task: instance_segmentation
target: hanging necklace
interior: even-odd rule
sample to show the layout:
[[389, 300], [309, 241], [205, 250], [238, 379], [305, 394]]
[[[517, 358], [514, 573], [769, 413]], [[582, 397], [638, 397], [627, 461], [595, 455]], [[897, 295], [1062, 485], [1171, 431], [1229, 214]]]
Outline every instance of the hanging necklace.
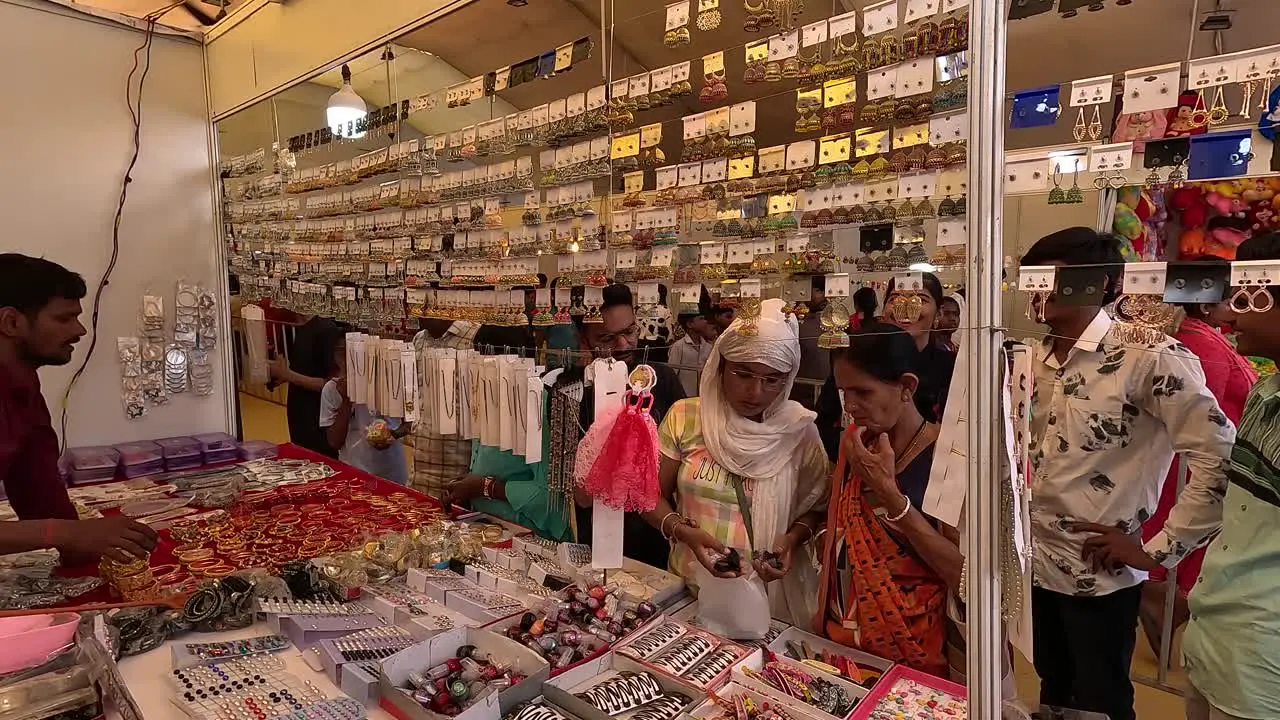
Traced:
[[440, 383], [442, 402], [446, 415], [449, 419], [453, 419], [456, 411], [456, 403], [458, 395], [455, 387], [454, 398], [450, 400], [448, 392], [449, 384], [443, 370], [440, 370]]

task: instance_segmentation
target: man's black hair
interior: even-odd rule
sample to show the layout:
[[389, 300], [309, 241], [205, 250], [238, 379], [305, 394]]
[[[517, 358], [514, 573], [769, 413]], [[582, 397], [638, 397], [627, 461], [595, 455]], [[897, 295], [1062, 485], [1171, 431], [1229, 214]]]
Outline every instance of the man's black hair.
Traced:
[[1104, 305], [1112, 303], [1119, 294], [1118, 286], [1124, 263], [1118, 239], [1113, 235], [1082, 226], [1069, 228], [1055, 232], [1041, 238], [1021, 258], [1020, 265], [1025, 266], [1045, 265], [1056, 261], [1068, 266], [1098, 266], [1098, 270], [1106, 275], [1108, 282], [1102, 301]]
[[[625, 284], [616, 283], [605, 286], [602, 290], [602, 301], [599, 309], [601, 313], [612, 307], [623, 306], [634, 307], [633, 297], [630, 287]], [[583, 328], [584, 322], [584, 316], [574, 316], [574, 322], [580, 332]]]
[[826, 288], [826, 282], [825, 275], [815, 275], [811, 277], [811, 290], [815, 290], [825, 292]]
[[522, 356], [531, 356], [536, 349], [535, 341], [530, 326], [509, 326], [483, 325], [478, 329], [473, 341], [474, 348], [483, 355], [510, 353]]
[[47, 306], [53, 298], [63, 298], [71, 300], [82, 300], [87, 294], [86, 283], [80, 275], [58, 264], [43, 258], [32, 257], [17, 253], [2, 253], [0, 257], [0, 308], [12, 307], [27, 315], [34, 315]]
[[864, 286], [855, 291], [852, 299], [855, 310], [861, 317], [864, 322], [873, 320], [878, 306], [878, 300], [875, 290], [869, 287]]
[[699, 318], [703, 317], [701, 313], [679, 313], [677, 320], [680, 326], [687, 329], [689, 323]]

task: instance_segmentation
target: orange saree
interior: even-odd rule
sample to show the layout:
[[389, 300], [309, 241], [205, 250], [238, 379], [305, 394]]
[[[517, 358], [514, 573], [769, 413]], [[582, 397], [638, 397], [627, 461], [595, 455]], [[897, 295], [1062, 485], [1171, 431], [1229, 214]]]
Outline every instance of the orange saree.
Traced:
[[[828, 512], [818, 610], [814, 620], [814, 632], [832, 640], [940, 677], [948, 677], [948, 663], [945, 655], [947, 586], [904, 542], [897, 540], [879, 516], [861, 478], [856, 475], [842, 445], [832, 481], [832, 494]], [[898, 459], [896, 470], [901, 480], [903, 471], [921, 451], [931, 448], [937, 433], [934, 425], [931, 437], [911, 456]], [[844, 434], [858, 431], [852, 426]]]

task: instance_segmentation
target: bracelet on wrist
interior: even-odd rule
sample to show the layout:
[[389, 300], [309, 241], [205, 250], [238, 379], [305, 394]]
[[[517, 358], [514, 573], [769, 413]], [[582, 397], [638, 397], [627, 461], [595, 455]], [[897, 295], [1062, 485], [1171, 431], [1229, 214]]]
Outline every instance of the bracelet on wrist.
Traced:
[[907, 516], [912, 508], [912, 505], [909, 497], [904, 494], [902, 496], [904, 503], [904, 508], [896, 515], [891, 517], [887, 516], [885, 518], [886, 522], [893, 523], [899, 522]]
[[484, 476], [482, 484], [482, 496], [489, 499], [493, 499], [493, 489], [497, 479], [493, 476]]

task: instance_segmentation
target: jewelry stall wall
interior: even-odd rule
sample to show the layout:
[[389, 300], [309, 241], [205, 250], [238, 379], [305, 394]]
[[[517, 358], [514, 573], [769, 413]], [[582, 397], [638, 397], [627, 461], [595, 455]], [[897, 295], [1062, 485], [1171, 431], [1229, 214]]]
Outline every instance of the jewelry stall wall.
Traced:
[[[206, 111], [202, 47], [197, 39], [157, 33], [153, 39], [142, 107], [141, 150], [120, 221], [118, 258], [102, 295], [96, 330], [80, 340], [70, 365], [41, 370], [42, 388], [57, 429], [65, 409], [64, 443], [72, 447], [211, 432], [235, 432], [232, 371], [217, 341], [225, 337], [226, 275], [216, 223], [211, 131]], [[112, 231], [125, 170], [132, 152], [133, 124], [125, 103], [126, 76], [145, 35], [137, 28], [40, 0], [0, 3], [0, 23], [6, 39], [0, 46], [0, 65], [6, 68], [6, 115], [0, 146], [6, 172], [0, 174], [0, 224], [4, 229], [3, 250], [47, 257], [81, 274], [89, 287], [81, 322], [91, 327], [95, 292], [112, 257]], [[195, 353], [184, 352], [182, 377], [165, 370], [165, 351], [174, 343], [205, 348], [198, 371]], [[116, 339], [144, 337], [147, 332], [157, 336], [153, 356], [141, 357], [141, 348]], [[96, 334], [96, 348], [64, 407], [64, 397], [74, 372], [84, 361]], [[165, 391], [166, 374], [183, 383], [182, 392]], [[191, 294], [179, 294], [179, 281], [196, 286]], [[145, 296], [160, 298], [160, 306], [143, 301]], [[126, 421], [139, 407], [147, 414]]]

